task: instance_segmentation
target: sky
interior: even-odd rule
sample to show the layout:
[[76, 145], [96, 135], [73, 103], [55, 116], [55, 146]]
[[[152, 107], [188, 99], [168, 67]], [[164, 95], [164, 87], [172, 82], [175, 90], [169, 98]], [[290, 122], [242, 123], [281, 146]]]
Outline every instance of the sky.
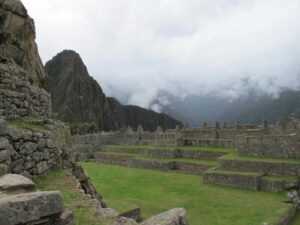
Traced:
[[246, 80], [259, 89], [275, 95], [283, 88], [300, 88], [300, 0], [187, 0], [112, 0], [22, 0], [30, 14], [35, 19], [37, 34], [37, 41], [43, 62], [47, 61], [59, 52], [65, 49], [73, 49], [80, 54], [88, 68], [90, 75], [96, 79], [108, 95], [112, 95], [127, 103], [147, 107], [157, 96], [160, 91], [166, 91], [179, 98], [183, 98], [188, 95], [195, 95], [212, 94], [225, 97], [234, 98], [242, 94]]

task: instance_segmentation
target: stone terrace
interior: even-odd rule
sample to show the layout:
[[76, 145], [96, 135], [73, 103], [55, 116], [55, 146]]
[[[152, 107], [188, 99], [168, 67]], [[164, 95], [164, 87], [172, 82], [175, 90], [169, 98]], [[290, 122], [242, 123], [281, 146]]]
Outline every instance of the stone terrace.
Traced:
[[237, 153], [234, 153], [218, 158], [218, 166], [208, 171], [204, 174], [204, 181], [208, 183], [249, 189], [261, 191], [269, 191], [276, 192], [291, 189], [299, 186], [300, 165], [298, 148], [297, 135], [293, 134], [294, 135], [273, 135], [251, 136], [239, 136], [237, 143]]

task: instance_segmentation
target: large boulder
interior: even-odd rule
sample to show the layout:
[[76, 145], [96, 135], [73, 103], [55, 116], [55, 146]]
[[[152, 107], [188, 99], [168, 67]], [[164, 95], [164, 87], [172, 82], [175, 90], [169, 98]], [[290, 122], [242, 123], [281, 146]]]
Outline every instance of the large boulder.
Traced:
[[152, 217], [140, 224], [143, 225], [188, 225], [187, 219], [186, 216], [186, 210], [181, 208], [176, 208]]
[[31, 190], [35, 189], [35, 184], [29, 179], [23, 176], [15, 174], [7, 174], [1, 177], [0, 178], [0, 191], [5, 191], [5, 192], [21, 190]]
[[54, 216], [59, 215], [64, 210], [63, 205], [63, 201], [61, 196], [59, 192], [31, 192], [33, 193], [28, 193], [16, 195], [9, 195], [0, 199], [0, 224], [7, 225], [27, 224], [29, 222], [33, 222], [45, 217]]

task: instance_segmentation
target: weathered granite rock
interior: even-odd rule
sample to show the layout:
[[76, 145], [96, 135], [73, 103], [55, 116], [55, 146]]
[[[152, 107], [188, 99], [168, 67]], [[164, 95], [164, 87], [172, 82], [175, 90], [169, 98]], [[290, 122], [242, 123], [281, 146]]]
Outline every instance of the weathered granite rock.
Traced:
[[57, 225], [73, 225], [75, 224], [74, 215], [72, 211], [68, 209], [66, 209], [60, 216], [59, 221]]
[[143, 225], [188, 225], [188, 223], [186, 217], [186, 210], [181, 208], [176, 208], [160, 214], [156, 216], [154, 216], [147, 220], [140, 224]]
[[[77, 180], [80, 184], [81, 189], [83, 190], [85, 194], [89, 195], [91, 198], [95, 199], [99, 202], [100, 208], [107, 208], [107, 206], [103, 199], [103, 198], [97, 191], [95, 187], [92, 183], [89, 178], [85, 173], [83, 169], [80, 165], [74, 164], [72, 166], [72, 173], [73, 175]], [[118, 214], [119, 213], [115, 214], [118, 215]]]
[[63, 203], [62, 198], [59, 192], [31, 192], [33, 193], [28, 193], [16, 195], [8, 196], [0, 198], [0, 224], [11, 225], [26, 224], [26, 223], [35, 221], [47, 216], [54, 216], [61, 213], [63, 210]]
[[27, 75], [34, 86], [43, 86], [45, 77], [46, 77], [42, 62], [38, 53], [37, 46], [35, 42], [35, 36], [36, 38], [34, 23], [32, 19], [28, 15], [26, 10], [24, 6], [20, 0], [0, 0], [0, 13], [1, 17], [0, 24], [1, 41], [0, 48], [0, 55], [5, 58], [11, 59], [15, 62], [21, 67], [28, 72]]
[[22, 190], [34, 190], [35, 188], [35, 184], [29, 179], [23, 176], [15, 174], [7, 174], [1, 177], [0, 178], [0, 191], [4, 191], [9, 192], [7, 191]]
[[[8, 119], [12, 119], [29, 116], [38, 116], [49, 117], [51, 113], [51, 104], [50, 95], [43, 89], [45, 85], [45, 72], [37, 48], [35, 41], [35, 29], [33, 21], [28, 15], [26, 10], [20, 0], [2, 0], [0, 3], [0, 104], [0, 116]], [[0, 135], [2, 131], [2, 127], [0, 124]]]
[[7, 122], [5, 120], [1, 119], [0, 120], [0, 135], [2, 135], [7, 133]]
[[[137, 222], [132, 219], [127, 218], [123, 217], [118, 218], [116, 221], [115, 221], [111, 224], [113, 225], [138, 225]], [[154, 225], [156, 224], [151, 224]]]
[[108, 219], [117, 218], [119, 214], [115, 209], [111, 208], [104, 208], [98, 207], [96, 211], [96, 216], [97, 216], [104, 219]]
[[141, 214], [141, 210], [140, 208], [136, 208], [131, 210], [130, 210], [123, 213], [119, 214], [119, 217], [123, 217], [132, 219], [138, 222], [140, 222], [142, 219]]

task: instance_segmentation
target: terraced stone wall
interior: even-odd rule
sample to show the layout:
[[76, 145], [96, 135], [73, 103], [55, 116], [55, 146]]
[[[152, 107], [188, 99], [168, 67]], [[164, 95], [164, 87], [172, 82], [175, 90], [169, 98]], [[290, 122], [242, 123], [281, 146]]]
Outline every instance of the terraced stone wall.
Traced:
[[271, 135], [249, 136], [239, 136], [237, 139], [237, 148], [240, 155], [244, 156], [265, 157], [269, 158], [292, 159], [300, 159], [300, 139], [298, 134], [294, 133], [289, 135]]
[[69, 129], [61, 123], [55, 122], [45, 124], [45, 129], [32, 129], [9, 126], [6, 121], [0, 119], [0, 174], [11, 173], [22, 174], [27, 176], [44, 174], [48, 171], [55, 168], [60, 168], [64, 166], [68, 166], [68, 163], [72, 160], [71, 151], [69, 147], [68, 134]]

